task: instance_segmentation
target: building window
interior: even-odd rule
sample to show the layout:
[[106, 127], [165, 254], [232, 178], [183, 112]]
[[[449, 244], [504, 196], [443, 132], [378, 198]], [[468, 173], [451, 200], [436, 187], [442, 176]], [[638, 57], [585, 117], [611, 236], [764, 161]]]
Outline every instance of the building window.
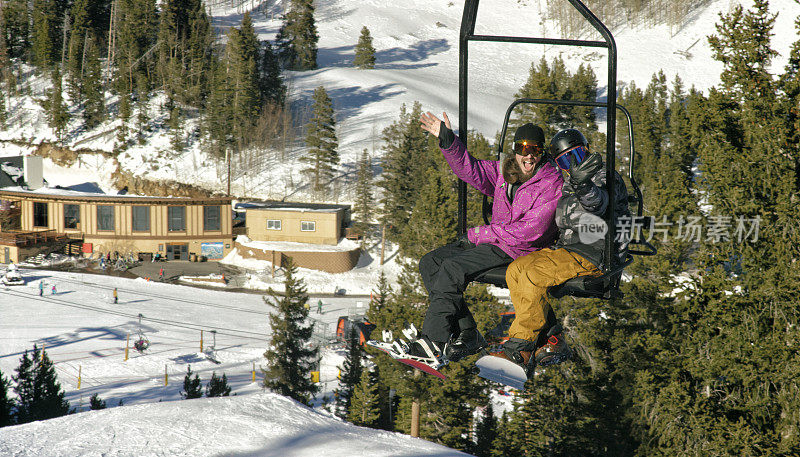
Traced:
[[97, 231], [114, 231], [115, 227], [114, 216], [114, 206], [106, 205], [97, 205]]
[[132, 231], [144, 231], [149, 232], [150, 228], [150, 206], [132, 206]]
[[168, 209], [168, 231], [186, 231], [185, 217], [185, 213], [186, 207], [182, 206], [169, 206]]
[[36, 227], [48, 227], [48, 204], [44, 202], [33, 202], [33, 225]]
[[220, 231], [220, 220], [221, 206], [204, 206], [204, 231]]
[[270, 230], [281, 230], [281, 220], [267, 220], [267, 229]]
[[315, 231], [315, 225], [316, 225], [315, 221], [301, 221], [301, 231]]
[[64, 229], [80, 229], [80, 206], [76, 204], [64, 204]]

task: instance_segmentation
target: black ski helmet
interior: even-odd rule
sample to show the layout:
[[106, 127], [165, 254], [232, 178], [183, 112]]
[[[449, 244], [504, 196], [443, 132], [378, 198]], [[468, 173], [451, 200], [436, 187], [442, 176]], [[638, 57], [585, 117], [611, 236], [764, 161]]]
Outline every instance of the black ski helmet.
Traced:
[[582, 133], [578, 130], [573, 128], [564, 129], [555, 134], [550, 143], [550, 151], [552, 156], [556, 157], [561, 153], [569, 149], [579, 146], [588, 146], [588, 142]]

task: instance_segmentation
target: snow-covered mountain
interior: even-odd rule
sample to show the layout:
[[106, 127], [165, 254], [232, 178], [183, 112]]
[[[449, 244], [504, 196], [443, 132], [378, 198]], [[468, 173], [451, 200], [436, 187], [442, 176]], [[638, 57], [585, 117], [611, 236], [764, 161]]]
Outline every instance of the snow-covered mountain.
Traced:
[[[351, 176], [360, 153], [367, 148], [375, 159], [381, 156], [381, 131], [397, 117], [401, 105], [420, 101], [426, 111], [457, 113], [458, 36], [463, 4], [449, 0], [409, 0], [400, 4], [376, 0], [318, 0], [315, 4], [319, 39], [318, 70], [286, 73], [291, 99], [297, 113], [309, 104], [314, 87], [324, 86], [333, 100], [336, 111], [342, 181]], [[635, 27], [623, 26], [613, 31], [618, 48], [618, 79], [645, 87], [654, 73], [662, 69], [670, 81], [679, 74], [687, 86], [705, 90], [719, 81], [720, 64], [712, 59], [706, 36], [712, 34], [720, 13], [727, 13], [735, 5], [752, 6], [749, 0], [711, 0], [691, 13], [681, 27], [640, 25]], [[560, 54], [571, 71], [583, 62], [593, 67], [603, 94], [606, 84], [604, 51], [523, 44], [472, 43], [470, 50], [470, 126], [490, 138], [499, 130], [505, 110], [527, 78], [530, 65], [545, 55], [548, 60]], [[189, 119], [186, 128], [190, 147], [179, 156], [171, 152], [160, 106], [163, 101], [156, 96], [150, 106], [153, 128], [145, 144], [133, 146], [118, 157], [121, 169], [153, 179], [173, 179], [224, 191], [224, 175], [221, 165], [207, 155], [194, 132], [198, 119]], [[479, 6], [476, 33], [498, 35], [556, 36], [557, 24], [546, 16], [546, 0], [483, 0]], [[297, 141], [283, 159], [273, 153], [259, 169], [235, 175], [232, 188], [233, 194], [261, 198], [313, 199], [297, 177], [300, 166], [297, 159], [304, 151], [303, 141]], [[31, 78], [31, 95], [9, 100], [10, 126], [0, 134], [0, 140], [49, 141], [56, 139], [34, 98], [50, 85], [43, 78]], [[262, 39], [273, 39], [281, 24], [279, 18], [289, 0], [243, 2], [236, 8], [228, 2], [210, 2], [214, 26], [220, 33], [239, 24], [245, 11], [251, 11], [256, 31]], [[778, 14], [772, 46], [781, 54], [775, 61], [776, 72], [785, 64], [790, 44], [798, 38], [793, 24], [800, 12], [800, 4], [791, 0], [777, 0], [771, 3], [771, 11]], [[119, 121], [107, 122], [91, 131], [79, 130], [80, 120], [74, 120], [67, 142], [70, 147], [111, 151], [114, 147], [114, 129]], [[366, 25], [371, 31], [377, 53], [376, 70], [359, 70], [352, 67], [354, 50], [361, 28]], [[76, 165], [94, 176], [101, 188], [110, 189], [110, 179], [97, 171], [109, 169], [106, 159], [93, 159], [97, 163]], [[332, 200], [347, 202], [353, 199], [346, 182], [326, 197]], [[0, 145], [0, 156], [18, 152], [21, 147], [6, 144]], [[113, 108], [115, 100], [110, 96], [106, 103]]]

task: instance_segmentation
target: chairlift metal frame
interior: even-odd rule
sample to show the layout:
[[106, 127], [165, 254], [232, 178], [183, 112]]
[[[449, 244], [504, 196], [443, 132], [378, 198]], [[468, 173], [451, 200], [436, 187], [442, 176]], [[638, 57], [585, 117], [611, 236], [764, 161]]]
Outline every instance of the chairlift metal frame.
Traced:
[[[643, 226], [652, 227], [652, 218], [642, 218], [643, 204], [642, 194], [633, 176], [635, 165], [635, 151], [632, 119], [628, 110], [616, 103], [617, 65], [617, 51], [613, 36], [601, 21], [579, 0], [567, 0], [602, 36], [605, 41], [502, 36], [474, 35], [479, 0], [465, 0], [460, 33], [459, 56], [459, 137], [466, 145], [468, 128], [468, 83], [469, 45], [470, 41], [540, 44], [559, 46], [592, 47], [606, 48], [608, 52], [607, 95], [606, 102], [570, 100], [526, 99], [515, 100], [508, 108], [504, 119], [501, 137], [497, 147], [497, 157], [501, 157], [509, 119], [514, 108], [521, 104], [545, 104], [607, 108], [606, 155], [605, 159], [607, 188], [609, 202], [604, 219], [608, 227], [605, 242], [602, 277], [594, 278], [576, 278], [570, 281], [575, 287], [556, 286], [559, 290], [551, 290], [551, 294], [558, 296], [569, 295], [595, 297], [608, 299], [621, 297], [618, 287], [619, 278], [623, 269], [632, 263], [634, 255], [655, 255], [657, 250], [640, 236]], [[633, 234], [631, 244], [643, 245], [647, 250], [629, 250], [625, 260], [620, 264], [613, 261], [619, 256], [614, 241], [616, 234], [616, 222], [613, 216], [616, 209], [615, 188], [616, 172], [616, 116], [618, 108], [627, 118], [630, 141], [629, 175], [634, 195], [629, 196], [629, 203], [637, 203], [636, 217], [643, 222], [638, 225], [639, 233]], [[458, 229], [459, 236], [466, 232], [467, 204], [467, 185], [462, 180], [459, 184]], [[582, 295], [580, 288], [585, 283], [591, 282], [600, 289]], [[488, 197], [484, 195], [483, 216], [488, 225]]]

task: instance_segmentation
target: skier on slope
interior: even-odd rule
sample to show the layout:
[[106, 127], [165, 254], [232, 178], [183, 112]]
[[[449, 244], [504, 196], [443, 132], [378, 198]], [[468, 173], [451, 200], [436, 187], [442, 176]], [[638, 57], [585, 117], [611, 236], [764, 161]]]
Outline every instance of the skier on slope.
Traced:
[[430, 305], [425, 317], [420, 337], [408, 346], [408, 355], [433, 361], [442, 358], [454, 361], [478, 352], [487, 345], [483, 337], [478, 331], [475, 320], [462, 297], [466, 287], [477, 275], [495, 267], [507, 265], [516, 258], [550, 245], [557, 237], [554, 216], [563, 180], [555, 165], [547, 159], [544, 149], [544, 134], [541, 128], [530, 123], [520, 126], [515, 132], [512, 152], [502, 161], [477, 160], [468, 153], [466, 147], [454, 133], [447, 115], [443, 112], [443, 121], [429, 112], [420, 116], [421, 128], [439, 138], [439, 147], [455, 175], [486, 195], [494, 196], [492, 224], [470, 228], [461, 239], [427, 253], [420, 261], [420, 272], [429, 296]]
[[[547, 300], [547, 288], [579, 276], [600, 275], [604, 265], [605, 231], [596, 232], [590, 229], [607, 227], [603, 219], [609, 200], [606, 183], [606, 174], [602, 156], [597, 153], [590, 153], [588, 142], [582, 133], [575, 129], [565, 129], [555, 134], [550, 144], [550, 152], [559, 168], [567, 174], [556, 210], [555, 220], [559, 229], [558, 241], [553, 248], [546, 248], [518, 258], [508, 266], [506, 278], [515, 312], [515, 318], [509, 329], [509, 340], [503, 344], [503, 350], [490, 355], [510, 360], [522, 366], [529, 377], [534, 367], [559, 363], [571, 357], [571, 352]], [[627, 189], [620, 175], [615, 172], [615, 219], [630, 218]], [[624, 259], [629, 239], [626, 232], [616, 236], [620, 260]]]

